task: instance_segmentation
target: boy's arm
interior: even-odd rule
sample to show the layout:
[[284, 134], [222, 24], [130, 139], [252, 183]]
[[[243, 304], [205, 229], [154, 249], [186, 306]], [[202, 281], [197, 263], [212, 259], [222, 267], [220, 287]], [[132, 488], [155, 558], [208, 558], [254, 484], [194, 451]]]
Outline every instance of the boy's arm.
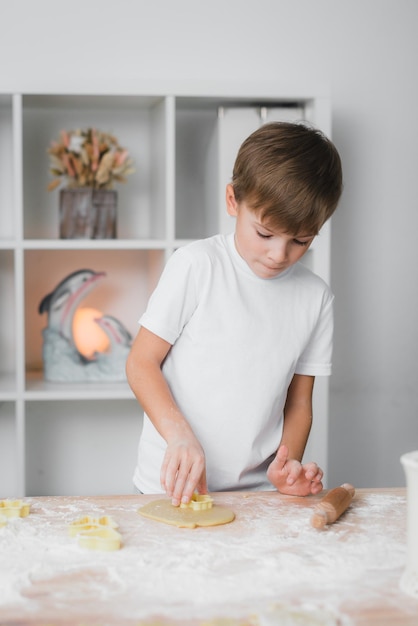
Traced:
[[295, 374], [289, 387], [284, 412], [283, 432], [281, 442], [275, 458], [268, 468], [267, 477], [277, 489], [282, 493], [301, 496], [318, 493], [322, 490], [322, 470], [314, 463], [301, 464], [301, 462], [312, 424], [312, 396], [315, 377]]
[[290, 458], [300, 460], [301, 462], [312, 425], [312, 398], [314, 382], [314, 376], [308, 376], [295, 374], [288, 389], [284, 411], [284, 419], [281, 443], [287, 446]]
[[171, 347], [169, 343], [143, 327], [141, 327], [133, 343], [126, 365], [127, 379], [137, 399], [157, 430], [168, 444], [161, 471], [161, 484], [174, 505], [179, 505], [181, 501], [188, 503], [196, 488], [201, 493], [207, 493], [204, 452], [187, 421], [176, 404], [161, 370], [161, 366]]

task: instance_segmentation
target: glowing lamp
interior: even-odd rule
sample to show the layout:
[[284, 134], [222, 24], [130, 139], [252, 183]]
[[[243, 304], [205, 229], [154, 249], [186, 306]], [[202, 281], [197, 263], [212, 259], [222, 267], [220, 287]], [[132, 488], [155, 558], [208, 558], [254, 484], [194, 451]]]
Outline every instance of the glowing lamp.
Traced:
[[92, 308], [77, 308], [74, 314], [73, 323], [73, 338], [78, 351], [88, 359], [92, 359], [95, 352], [105, 352], [108, 350], [110, 343], [108, 336], [96, 322], [95, 320], [103, 315], [99, 310]]

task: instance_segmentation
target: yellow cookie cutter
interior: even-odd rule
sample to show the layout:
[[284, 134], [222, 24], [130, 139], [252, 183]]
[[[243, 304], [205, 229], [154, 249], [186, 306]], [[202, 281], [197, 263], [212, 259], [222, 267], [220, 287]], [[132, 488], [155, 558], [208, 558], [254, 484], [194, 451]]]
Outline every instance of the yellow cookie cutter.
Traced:
[[91, 550], [110, 551], [120, 550], [122, 538], [119, 532], [117, 532], [113, 527], [104, 526], [80, 532], [77, 537], [79, 547], [86, 548]]
[[14, 500], [9, 499], [0, 500], [0, 516], [11, 517], [25, 517], [29, 515], [30, 508], [30, 504], [24, 502], [20, 499]]
[[198, 494], [193, 494], [192, 498], [189, 503], [185, 504], [186, 503], [180, 503], [180, 508], [187, 508], [191, 509], [195, 511], [211, 509], [213, 505], [213, 498], [205, 493], [204, 495]]
[[70, 537], [77, 536], [78, 544], [81, 547], [93, 550], [109, 551], [118, 550], [121, 546], [121, 542], [122, 538], [119, 532], [115, 531], [118, 525], [110, 516], [104, 516], [97, 518], [87, 516], [70, 523], [68, 528]]
[[96, 529], [99, 530], [104, 527], [107, 527], [115, 529], [118, 528], [118, 524], [109, 516], [103, 516], [99, 518], [95, 518], [88, 516], [86, 516], [74, 521], [69, 524], [69, 535], [73, 537], [77, 535], [81, 532], [88, 531]]

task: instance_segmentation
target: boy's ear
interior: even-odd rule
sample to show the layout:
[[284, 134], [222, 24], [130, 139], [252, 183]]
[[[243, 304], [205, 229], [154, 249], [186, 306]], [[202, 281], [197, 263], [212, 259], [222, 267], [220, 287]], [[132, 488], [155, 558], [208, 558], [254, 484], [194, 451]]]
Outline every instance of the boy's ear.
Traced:
[[235, 217], [237, 216], [237, 211], [238, 205], [235, 197], [234, 188], [233, 186], [230, 182], [226, 187], [226, 205], [227, 211], [230, 216]]

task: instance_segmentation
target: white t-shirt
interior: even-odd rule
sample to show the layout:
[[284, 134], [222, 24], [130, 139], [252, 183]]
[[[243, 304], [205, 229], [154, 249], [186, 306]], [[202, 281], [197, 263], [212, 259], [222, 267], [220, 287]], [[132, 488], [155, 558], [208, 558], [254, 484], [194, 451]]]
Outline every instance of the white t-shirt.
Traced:
[[[299, 262], [274, 278], [264, 279], [257, 277], [238, 253], [232, 235], [219, 235], [192, 243], [177, 250], [169, 259], [140, 324], [173, 345], [163, 363], [163, 372], [176, 402], [190, 424], [205, 452], [208, 487], [210, 491], [272, 489], [265, 472], [279, 445], [282, 432], [283, 410], [289, 385], [295, 373], [309, 375], [329, 375], [331, 371], [333, 320], [333, 296], [326, 283]], [[160, 472], [166, 446], [165, 442], [145, 414], [133, 484], [143, 493], [161, 493]]]

